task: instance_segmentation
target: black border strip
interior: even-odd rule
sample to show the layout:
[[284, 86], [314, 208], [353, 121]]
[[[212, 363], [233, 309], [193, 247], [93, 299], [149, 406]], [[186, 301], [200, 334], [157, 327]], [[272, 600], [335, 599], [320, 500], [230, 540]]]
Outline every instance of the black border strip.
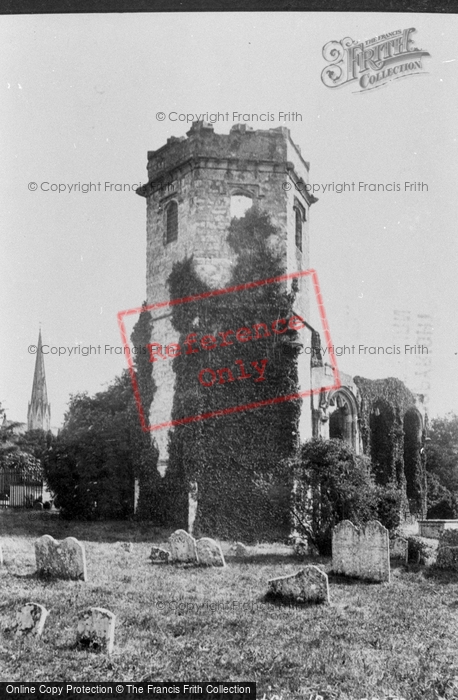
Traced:
[[458, 0], [405, 0], [401, 2], [394, 0], [83, 0], [79, 2], [75, 0], [2, 0], [0, 7], [0, 14], [6, 15], [17, 14], [122, 13], [147, 12], [151, 13], [194, 12], [374, 12], [407, 13], [458, 13]]

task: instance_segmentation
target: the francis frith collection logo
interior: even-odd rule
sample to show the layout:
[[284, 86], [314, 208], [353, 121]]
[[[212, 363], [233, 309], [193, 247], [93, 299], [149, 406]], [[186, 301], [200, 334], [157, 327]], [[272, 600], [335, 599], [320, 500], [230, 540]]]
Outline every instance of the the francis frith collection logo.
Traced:
[[348, 37], [338, 41], [330, 41], [323, 48], [323, 57], [331, 64], [324, 68], [321, 74], [322, 81], [326, 87], [335, 88], [358, 80], [359, 88], [358, 93], [379, 87], [394, 79], [425, 73], [423, 68], [422, 59], [431, 55], [427, 52], [415, 46], [410, 36], [416, 31], [415, 27], [402, 30], [397, 30], [363, 41], [356, 41]]

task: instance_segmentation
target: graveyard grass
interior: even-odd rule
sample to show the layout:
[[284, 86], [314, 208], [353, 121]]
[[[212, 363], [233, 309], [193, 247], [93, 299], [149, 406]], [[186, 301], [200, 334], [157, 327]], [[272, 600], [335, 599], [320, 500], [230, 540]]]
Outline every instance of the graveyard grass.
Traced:
[[[228, 543], [222, 543], [228, 567], [207, 569], [187, 568], [164, 564], [150, 564], [151, 545], [165, 543], [170, 532], [159, 531], [146, 524], [120, 522], [102, 523], [67, 523], [45, 512], [4, 512], [0, 512], [0, 539], [3, 545], [4, 565], [0, 569], [0, 680], [9, 682], [80, 681], [144, 682], [149, 681], [257, 681], [259, 698], [285, 700], [290, 698], [355, 700], [392, 697], [420, 700], [458, 698], [458, 575], [440, 573], [421, 567], [399, 567], [392, 569], [392, 584], [371, 584], [329, 576], [331, 606], [288, 607], [263, 601], [268, 579], [298, 571], [302, 563], [312, 563], [330, 570], [330, 559], [296, 560], [286, 545], [258, 544], [246, 558], [230, 556]], [[38, 580], [35, 575], [34, 540], [46, 532], [59, 540], [72, 535], [85, 544], [89, 582]], [[105, 607], [116, 615], [114, 652], [111, 657], [75, 649], [78, 611], [90, 606]], [[50, 612], [41, 639], [18, 640], [8, 630], [20, 605], [32, 601], [44, 605]], [[121, 542], [133, 543], [129, 551]]]

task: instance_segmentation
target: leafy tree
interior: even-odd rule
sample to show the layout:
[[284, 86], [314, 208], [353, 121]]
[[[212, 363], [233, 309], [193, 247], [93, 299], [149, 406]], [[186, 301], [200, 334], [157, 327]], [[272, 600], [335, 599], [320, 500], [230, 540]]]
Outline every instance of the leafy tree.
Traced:
[[3, 466], [8, 470], [14, 471], [22, 483], [41, 481], [43, 477], [43, 471], [41, 461], [29, 453], [18, 450], [6, 454], [3, 460]]
[[401, 513], [405, 499], [404, 495], [398, 486], [393, 484], [389, 484], [384, 486], [378, 485], [376, 488], [376, 497], [377, 501], [375, 518], [391, 532], [395, 532], [399, 526], [401, 521]]
[[71, 397], [63, 428], [58, 437], [54, 439], [45, 457], [45, 477], [50, 487], [57, 495], [57, 505], [61, 507], [63, 515], [70, 518], [123, 518], [133, 513], [135, 465], [139, 458], [139, 438], [140, 430], [137, 415], [134, 421], [128, 407], [132, 400], [132, 388], [129, 375], [125, 372], [120, 378], [116, 378], [106, 391], [97, 393], [93, 398], [82, 392]]
[[20, 450], [29, 453], [42, 462], [52, 440], [52, 433], [37, 429], [33, 429], [21, 434], [17, 435], [17, 444]]
[[[91, 397], [82, 392], [71, 397], [63, 428], [58, 437], [53, 439], [45, 457], [45, 475], [51, 489], [57, 494], [56, 505], [61, 508], [64, 516], [70, 518], [124, 518], [133, 514], [134, 506], [134, 484], [136, 477], [140, 482], [140, 516], [157, 515], [158, 505], [157, 493], [160, 479], [157, 469], [157, 450], [151, 440], [150, 434], [142, 430], [130, 375], [126, 370], [120, 377], [116, 378], [106, 390]], [[151, 340], [152, 318], [144, 306], [131, 337], [133, 347], [134, 363], [141, 404], [147, 421], [155, 388], [152, 380], [148, 352], [146, 346]]]
[[299, 528], [323, 554], [330, 554], [331, 548], [333, 526], [346, 518], [356, 525], [360, 525], [377, 516], [377, 508], [378, 500], [377, 491], [367, 458], [357, 456], [352, 448], [342, 440], [337, 439], [325, 440], [321, 438], [315, 438], [302, 445], [295, 469], [298, 479], [299, 491], [294, 513]]
[[429, 435], [430, 441], [427, 447], [427, 469], [429, 473], [433, 474], [439, 479], [440, 483], [444, 486], [452, 493], [458, 492], [458, 416], [453, 413], [449, 413], [445, 417], [441, 418], [432, 419], [429, 431]]
[[430, 440], [427, 444], [426, 451], [426, 464], [428, 485], [427, 496], [427, 518], [458, 518], [458, 416], [453, 413], [449, 413], [445, 417], [433, 419], [430, 426], [429, 433]]
[[441, 483], [439, 477], [432, 473], [427, 472], [427, 518], [434, 519], [455, 519], [458, 515], [458, 494], [455, 492], [453, 493]]
[[19, 437], [17, 430], [22, 424], [18, 422], [14, 422], [6, 421], [5, 411], [2, 407], [0, 402], [0, 464], [2, 464], [3, 460], [6, 455], [19, 449], [18, 443]]

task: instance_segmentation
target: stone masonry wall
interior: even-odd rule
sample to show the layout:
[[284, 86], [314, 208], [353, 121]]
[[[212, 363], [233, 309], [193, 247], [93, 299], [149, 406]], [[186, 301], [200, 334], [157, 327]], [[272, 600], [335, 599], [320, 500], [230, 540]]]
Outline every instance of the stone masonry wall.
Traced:
[[[251, 197], [255, 205], [268, 212], [273, 224], [281, 231], [277, 239], [269, 242], [278, 250], [283, 251], [286, 271], [290, 273], [309, 268], [309, 207], [315, 200], [306, 193], [304, 186], [308, 181], [308, 166], [293, 143], [286, 128], [252, 131], [244, 125], [234, 126], [229, 134], [215, 134], [211, 125], [202, 122], [194, 124], [186, 139], [170, 138], [165, 146], [148, 154], [148, 183], [138, 192], [147, 198], [147, 300], [149, 304], [169, 300], [167, 280], [175, 263], [193, 255], [200, 278], [213, 288], [225, 287], [230, 279], [234, 255], [226, 240], [230, 220], [231, 196], [241, 194]], [[153, 372], [157, 390], [149, 419], [155, 424], [170, 420], [173, 398], [174, 374], [171, 360], [154, 362]], [[165, 308], [152, 313], [155, 322], [153, 341], [164, 345], [178, 341]], [[166, 244], [166, 207], [172, 200], [178, 203], [178, 239]], [[308, 320], [309, 310], [309, 278], [298, 279], [299, 292], [295, 311]], [[302, 253], [297, 248], [295, 242], [295, 205], [299, 201], [305, 212]], [[160, 454], [160, 467], [165, 468], [167, 457], [167, 430], [156, 431]], [[308, 383], [308, 370], [300, 372], [303, 383]]]

